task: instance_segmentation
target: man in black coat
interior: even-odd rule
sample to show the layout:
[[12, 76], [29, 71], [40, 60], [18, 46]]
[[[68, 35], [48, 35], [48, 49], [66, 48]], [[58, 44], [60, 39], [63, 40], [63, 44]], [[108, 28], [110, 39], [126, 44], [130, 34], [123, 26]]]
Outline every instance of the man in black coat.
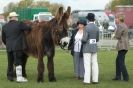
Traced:
[[2, 27], [2, 40], [3, 42], [6, 46], [8, 61], [7, 76], [8, 80], [13, 81], [14, 79], [13, 80], [14, 64], [16, 67], [16, 77], [17, 77], [16, 81], [19, 82], [27, 82], [28, 80], [22, 76], [22, 61], [24, 54], [25, 56], [24, 52], [27, 48], [25, 36], [24, 31], [28, 31], [31, 30], [31, 27], [28, 26], [22, 22], [19, 22], [18, 19], [18, 14], [15, 13], [17, 12], [11, 12], [9, 15], [10, 21]]

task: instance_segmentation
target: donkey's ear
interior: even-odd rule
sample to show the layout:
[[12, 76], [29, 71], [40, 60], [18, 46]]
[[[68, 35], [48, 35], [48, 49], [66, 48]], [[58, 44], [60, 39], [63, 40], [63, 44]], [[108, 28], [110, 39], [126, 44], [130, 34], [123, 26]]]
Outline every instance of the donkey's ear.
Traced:
[[63, 15], [63, 7], [60, 7], [58, 11], [59, 14], [62, 15]]
[[63, 12], [63, 7], [59, 7], [59, 8], [55, 16], [55, 17], [58, 21], [60, 18], [61, 16], [62, 18]]
[[72, 7], [68, 6], [67, 11], [67, 12], [70, 16], [71, 12], [71, 8]]
[[59, 7], [59, 8], [56, 14], [56, 17], [62, 16], [63, 14], [63, 7]]

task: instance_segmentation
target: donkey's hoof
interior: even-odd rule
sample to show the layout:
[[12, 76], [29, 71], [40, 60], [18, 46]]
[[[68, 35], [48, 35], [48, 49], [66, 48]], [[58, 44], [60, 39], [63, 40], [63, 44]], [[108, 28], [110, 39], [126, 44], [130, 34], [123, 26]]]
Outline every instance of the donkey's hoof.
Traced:
[[37, 79], [38, 84], [39, 83], [43, 83], [45, 81], [42, 79]]
[[43, 83], [43, 81], [41, 80], [37, 80], [38, 83]]
[[48, 82], [56, 82], [56, 78], [52, 78], [48, 80], [50, 81]]

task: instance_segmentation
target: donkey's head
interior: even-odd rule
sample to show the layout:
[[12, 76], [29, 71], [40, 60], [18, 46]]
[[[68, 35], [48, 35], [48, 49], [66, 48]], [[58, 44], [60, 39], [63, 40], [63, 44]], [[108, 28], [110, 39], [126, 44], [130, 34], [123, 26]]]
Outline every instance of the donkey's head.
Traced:
[[71, 8], [69, 6], [66, 11], [65, 11], [60, 19], [59, 23], [60, 29], [59, 29], [62, 33], [61, 34], [61, 38], [63, 38], [69, 35], [68, 34], [67, 32], [71, 23], [70, 16], [71, 12]]
[[69, 26], [71, 22], [70, 19], [71, 9], [69, 6], [65, 12], [63, 12], [63, 7], [60, 7], [55, 17], [56, 21], [58, 22], [58, 26], [56, 26], [54, 32], [55, 30], [56, 39], [55, 39], [57, 43], [57, 40], [59, 45], [61, 39], [67, 37], [68, 37], [68, 32]]
[[67, 9], [63, 14], [60, 20], [59, 25], [63, 28], [60, 28], [61, 32], [62, 32], [60, 36], [61, 36], [60, 39], [60, 44], [61, 48], [63, 48], [67, 45], [68, 45], [70, 38], [68, 36], [68, 30], [70, 25], [71, 27], [71, 21], [72, 23], [71, 18], [71, 9], [69, 6]]

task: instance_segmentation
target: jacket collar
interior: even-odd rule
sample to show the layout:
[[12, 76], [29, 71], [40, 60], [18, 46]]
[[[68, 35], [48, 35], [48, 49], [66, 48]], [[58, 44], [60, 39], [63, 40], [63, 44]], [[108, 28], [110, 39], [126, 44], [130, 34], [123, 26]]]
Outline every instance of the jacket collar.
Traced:
[[16, 20], [11, 20], [8, 22], [16, 22]]

